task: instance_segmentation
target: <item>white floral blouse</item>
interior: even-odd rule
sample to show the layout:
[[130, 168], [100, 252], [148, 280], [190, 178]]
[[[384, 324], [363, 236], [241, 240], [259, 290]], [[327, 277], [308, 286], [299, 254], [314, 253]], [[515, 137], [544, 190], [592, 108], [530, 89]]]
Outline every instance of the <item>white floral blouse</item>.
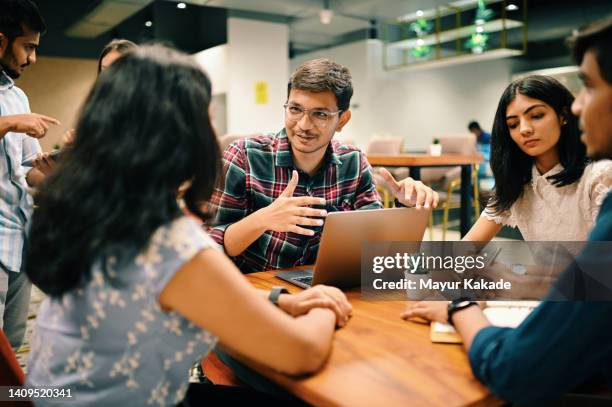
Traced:
[[589, 233], [593, 227], [601, 205], [605, 197], [612, 187], [612, 160], [600, 160], [587, 165], [581, 178], [575, 183], [558, 188], [546, 178], [564, 169], [560, 163], [544, 174], [540, 174], [534, 165], [532, 169], [532, 181], [524, 187], [523, 195], [512, 206], [509, 210], [499, 215], [488, 205], [480, 216], [497, 223], [518, 228], [526, 241], [586, 241]]
[[[174, 312], [163, 312], [158, 303], [159, 294], [180, 267], [203, 248], [219, 248], [193, 219], [182, 217], [169, 224], [161, 227], [154, 233], [146, 249], [125, 266], [117, 268], [116, 259], [107, 257], [108, 278], [102, 273], [100, 263], [92, 269], [92, 277], [87, 285], [64, 295], [59, 299], [46, 299], [41, 306], [37, 320], [27, 378], [27, 386], [72, 387], [73, 406], [159, 406], [173, 405], [183, 400], [188, 384], [188, 372], [191, 365], [209, 352], [216, 342], [216, 337]], [[37, 399], [37, 407], [53, 403], [49, 400]]]

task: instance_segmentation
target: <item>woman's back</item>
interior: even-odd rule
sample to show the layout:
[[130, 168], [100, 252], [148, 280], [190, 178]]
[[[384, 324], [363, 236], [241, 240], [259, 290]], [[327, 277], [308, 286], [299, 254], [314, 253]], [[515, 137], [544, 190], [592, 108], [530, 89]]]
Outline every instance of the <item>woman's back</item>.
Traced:
[[[100, 260], [92, 269], [92, 277], [84, 287], [69, 292], [57, 299], [47, 298], [41, 307], [34, 336], [27, 382], [32, 386], [71, 387], [77, 405], [165, 405], [176, 404], [182, 400], [188, 385], [188, 368], [209, 352], [216, 342], [216, 337], [174, 312], [164, 313], [158, 302], [159, 294], [180, 267], [202, 249], [217, 246], [193, 219], [181, 217], [157, 230], [151, 238], [148, 246], [137, 256], [120, 266], [112, 255], [106, 258], [107, 278], [102, 271]], [[36, 405], [44, 405], [44, 399], [40, 399]]]

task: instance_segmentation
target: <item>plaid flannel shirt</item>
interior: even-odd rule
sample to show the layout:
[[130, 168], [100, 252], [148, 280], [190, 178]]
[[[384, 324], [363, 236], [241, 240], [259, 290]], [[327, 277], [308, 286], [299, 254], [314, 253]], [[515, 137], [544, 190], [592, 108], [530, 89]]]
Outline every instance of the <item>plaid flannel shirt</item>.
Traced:
[[[243, 139], [232, 144], [224, 151], [224, 165], [225, 177], [223, 187], [216, 190], [211, 200], [211, 209], [217, 213], [210, 234], [216, 242], [223, 246], [225, 230], [231, 225], [258, 210], [271, 204], [287, 186], [294, 168], [299, 174], [299, 181], [293, 196], [306, 196], [323, 197], [326, 201], [325, 208], [328, 212], [383, 208], [373, 180], [372, 169], [363, 153], [355, 147], [344, 145], [334, 140], [328, 146], [322, 166], [312, 178], [295, 167], [285, 129], [276, 134]], [[243, 273], [311, 264], [315, 262], [321, 235], [322, 227], [303, 226], [315, 230], [315, 236], [306, 236], [290, 232], [277, 232], [268, 230], [233, 260]]]

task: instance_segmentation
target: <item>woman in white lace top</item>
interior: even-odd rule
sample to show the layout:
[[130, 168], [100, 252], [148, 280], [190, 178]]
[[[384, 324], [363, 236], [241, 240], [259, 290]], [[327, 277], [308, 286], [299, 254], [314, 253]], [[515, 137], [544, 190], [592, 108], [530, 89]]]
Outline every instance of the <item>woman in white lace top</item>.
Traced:
[[463, 240], [486, 242], [493, 238], [504, 225], [518, 228], [526, 241], [585, 241], [593, 226], [601, 204], [612, 184], [612, 161], [606, 160], [590, 163], [586, 157], [585, 145], [581, 144], [577, 118], [570, 111], [574, 97], [565, 87], [553, 78], [534, 75], [515, 81], [508, 86], [501, 97], [494, 120], [491, 148], [491, 165], [495, 179], [495, 193], [479, 219]]

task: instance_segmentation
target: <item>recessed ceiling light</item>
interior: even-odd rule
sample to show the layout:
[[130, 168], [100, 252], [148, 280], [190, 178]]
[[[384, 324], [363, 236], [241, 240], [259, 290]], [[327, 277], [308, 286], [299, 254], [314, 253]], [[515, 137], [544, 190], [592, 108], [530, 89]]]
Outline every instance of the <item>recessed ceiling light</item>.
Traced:
[[422, 39], [418, 39], [417, 41], [417, 45], [421, 46], [424, 45], [424, 40]]
[[418, 10], [416, 13], [416, 14], [418, 17], [422, 17], [424, 14], [425, 13], [421, 10]]
[[148, 20], [143, 24], [147, 27], [152, 27], [153, 23], [151, 20]]
[[333, 10], [327, 8], [319, 11], [320, 22], [326, 25], [330, 24], [334, 14]]
[[180, 2], [177, 4], [177, 8], [180, 9], [184, 9], [186, 8], [186, 4], [184, 2]]
[[510, 4], [506, 6], [506, 10], [511, 11], [515, 11], [519, 9], [519, 7], [515, 4]]
[[482, 26], [477, 26], [476, 28], [476, 32], [481, 33], [485, 30], [484, 29]]

